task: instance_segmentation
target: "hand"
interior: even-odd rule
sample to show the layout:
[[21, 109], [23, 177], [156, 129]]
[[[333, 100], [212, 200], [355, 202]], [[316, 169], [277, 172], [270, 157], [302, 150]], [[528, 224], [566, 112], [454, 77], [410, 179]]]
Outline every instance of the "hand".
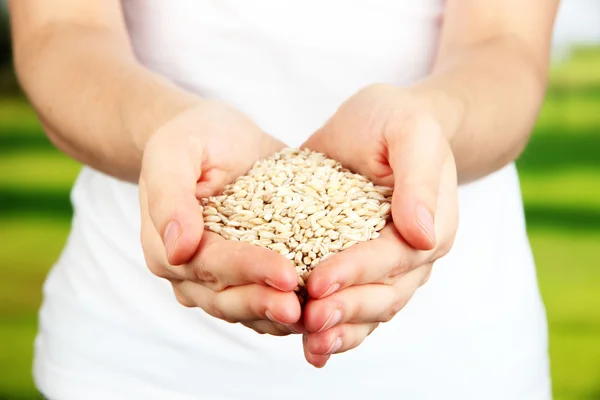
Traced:
[[265, 134], [245, 116], [222, 103], [207, 101], [182, 113], [159, 129], [150, 139], [145, 147], [139, 184], [142, 217], [141, 238], [145, 259], [151, 272], [170, 281], [178, 301], [187, 307], [199, 307], [211, 315], [229, 322], [240, 322], [258, 332], [279, 335], [292, 333], [290, 326], [299, 320], [301, 311], [299, 301], [293, 291], [297, 284], [297, 274], [291, 263], [278, 253], [245, 243], [230, 241], [203, 229], [202, 209], [197, 199], [217, 194], [223, 187], [248, 171], [254, 162], [283, 148], [284, 144]]
[[382, 322], [387, 322], [406, 305], [414, 293], [429, 277], [433, 263], [448, 252], [452, 246], [458, 222], [456, 167], [450, 146], [436, 121], [425, 112], [424, 100], [413, 97], [410, 93], [388, 85], [374, 85], [360, 91], [343, 104], [330, 120], [303, 145], [338, 160], [345, 166], [372, 179], [375, 183], [393, 187], [392, 210], [393, 224], [388, 224], [378, 239], [358, 244], [323, 261], [311, 274], [306, 287], [311, 297], [306, 306], [303, 319], [307, 332], [304, 336], [304, 349], [306, 360], [318, 368], [324, 366], [331, 355], [355, 348]]

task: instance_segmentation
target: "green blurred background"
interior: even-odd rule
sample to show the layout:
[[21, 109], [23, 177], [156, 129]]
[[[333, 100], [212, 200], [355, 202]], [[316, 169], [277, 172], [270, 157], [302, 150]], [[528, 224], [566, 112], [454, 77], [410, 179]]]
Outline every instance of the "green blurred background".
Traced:
[[[557, 43], [555, 52], [559, 58], [554, 61], [547, 98], [529, 146], [518, 163], [521, 179], [530, 238], [537, 263], [539, 280], [549, 319], [553, 385], [555, 399], [600, 399], [600, 216], [600, 45], [593, 39], [580, 47], [568, 42]], [[34, 113], [20, 92], [12, 71], [6, 20], [0, 17], [0, 399], [22, 399], [37, 398], [31, 377], [32, 344], [36, 330], [38, 308], [41, 301], [41, 287], [49, 269], [58, 256], [68, 234], [70, 219], [69, 191], [80, 166], [54, 149], [45, 137]], [[589, 12], [600, 11], [598, 0], [591, 0]], [[571, 18], [585, 15], [575, 13]]]

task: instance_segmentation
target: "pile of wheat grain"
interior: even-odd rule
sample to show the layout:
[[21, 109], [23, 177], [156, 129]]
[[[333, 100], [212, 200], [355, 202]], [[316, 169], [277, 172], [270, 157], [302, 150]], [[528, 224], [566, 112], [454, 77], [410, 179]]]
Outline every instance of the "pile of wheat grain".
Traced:
[[375, 185], [366, 178], [344, 169], [340, 163], [318, 152], [288, 148], [269, 158], [256, 162], [250, 171], [225, 188], [223, 194], [202, 200], [205, 227], [229, 240], [237, 240], [268, 248], [281, 254], [295, 264], [299, 279], [298, 291], [302, 291], [310, 272], [319, 262], [332, 253], [344, 250], [357, 243], [377, 238], [389, 218], [392, 189]]

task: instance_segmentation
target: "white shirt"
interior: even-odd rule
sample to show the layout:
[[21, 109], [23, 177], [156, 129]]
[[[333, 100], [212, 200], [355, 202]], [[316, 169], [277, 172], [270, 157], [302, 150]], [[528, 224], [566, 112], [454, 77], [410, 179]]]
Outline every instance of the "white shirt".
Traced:
[[[140, 225], [137, 187], [84, 167], [71, 193], [75, 213], [68, 243], [45, 283], [39, 335], [36, 340], [35, 379], [41, 391], [51, 399], [332, 399], [499, 399], [546, 400], [550, 398], [545, 317], [525, 228], [518, 178], [513, 164], [492, 175], [459, 188], [460, 225], [452, 252], [436, 263], [430, 280], [392, 321], [382, 325], [357, 349], [332, 357], [324, 369], [317, 370], [304, 361], [300, 336], [272, 337], [212, 318], [199, 309], [187, 309], [177, 303], [168, 282], [152, 275], [145, 266], [139, 238]], [[445, 7], [442, 0], [309, 0], [301, 1], [265, 0], [123, 0], [126, 21], [137, 56], [145, 65], [201, 96], [223, 99], [251, 117], [261, 128], [292, 146], [298, 146], [326, 120], [346, 98], [365, 85], [382, 81], [402, 86], [426, 75], [430, 70]]]

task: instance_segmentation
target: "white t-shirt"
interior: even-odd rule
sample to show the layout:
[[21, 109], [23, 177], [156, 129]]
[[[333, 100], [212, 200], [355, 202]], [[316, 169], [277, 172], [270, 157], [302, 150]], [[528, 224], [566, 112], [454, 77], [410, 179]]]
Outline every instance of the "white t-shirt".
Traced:
[[[84, 167], [71, 193], [75, 212], [68, 244], [46, 281], [36, 348], [34, 375], [40, 390], [52, 400], [87, 399], [403, 399], [546, 400], [550, 398], [545, 311], [537, 289], [536, 274], [525, 229], [518, 178], [513, 164], [498, 172], [459, 189], [460, 225], [452, 252], [436, 264], [430, 280], [391, 322], [381, 325], [359, 348], [331, 358], [325, 369], [315, 369], [304, 360], [300, 335], [272, 337], [212, 318], [199, 309], [187, 309], [177, 303], [168, 282], [152, 275], [146, 268], [139, 239], [140, 223], [137, 187]], [[123, 0], [127, 24], [137, 56], [146, 65], [200, 96], [224, 99], [250, 117], [267, 132], [296, 147], [322, 124], [346, 98], [365, 85], [383, 81], [403, 86], [424, 76], [430, 71], [443, 17], [443, 0], [316, 0], [294, 1], [268, 0]]]

